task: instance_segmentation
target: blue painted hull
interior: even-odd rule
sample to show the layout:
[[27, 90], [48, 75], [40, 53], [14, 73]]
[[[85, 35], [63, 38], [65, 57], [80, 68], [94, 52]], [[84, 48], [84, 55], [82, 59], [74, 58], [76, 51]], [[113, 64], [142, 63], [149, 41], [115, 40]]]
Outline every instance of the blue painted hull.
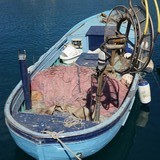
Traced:
[[[33, 140], [26, 138], [20, 134], [21, 132], [17, 130], [16, 131], [11, 127], [7, 124], [8, 127], [11, 135], [15, 141], [18, 146], [28, 154], [36, 159], [41, 160], [62, 160], [60, 159], [66, 160], [70, 159], [74, 159], [76, 158], [59, 143], [55, 142], [50, 142], [54, 139], [51, 140], [47, 139], [45, 140], [40, 138], [32, 137]], [[127, 110], [125, 112], [122, 117], [118, 119], [115, 123], [110, 126], [105, 126], [105, 127], [100, 130], [102, 130], [100, 134], [96, 135], [98, 133], [94, 132], [91, 134], [93, 135], [88, 137], [90, 138], [83, 139], [79, 136], [76, 137], [76, 141], [74, 138], [74, 142], [71, 138], [69, 142], [65, 142], [65, 139], [64, 142], [62, 137], [62, 141], [75, 153], [78, 154], [78, 153], [82, 154], [83, 158], [91, 155], [99, 151], [100, 150], [112, 140], [125, 122], [132, 107], [134, 100], [134, 96], [133, 98], [128, 104]]]

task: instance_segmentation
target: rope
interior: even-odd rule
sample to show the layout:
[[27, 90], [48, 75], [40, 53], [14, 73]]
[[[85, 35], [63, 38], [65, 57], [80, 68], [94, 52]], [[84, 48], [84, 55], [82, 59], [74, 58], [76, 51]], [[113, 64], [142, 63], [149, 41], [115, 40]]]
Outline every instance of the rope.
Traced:
[[71, 115], [72, 116], [67, 117], [64, 122], [64, 126], [67, 127], [72, 127], [72, 126], [76, 127], [76, 125], [80, 124], [80, 127], [81, 129], [84, 124], [82, 121], [82, 119], [77, 118]]
[[157, 0], [154, 0], [154, 2], [156, 9], [157, 14], [158, 26], [157, 32], [160, 33], [160, 12]]
[[68, 146], [59, 139], [59, 134], [63, 132], [58, 132], [57, 134], [57, 132], [43, 131], [43, 133], [45, 133], [49, 135], [54, 139], [55, 139], [67, 150], [72, 154], [74, 155], [72, 156], [74, 156], [79, 160], [83, 160], [77, 156]]
[[142, 3], [143, 3], [146, 10], [146, 22], [144, 30], [144, 35], [146, 35], [148, 30], [149, 22], [149, 9], [148, 2], [149, 1], [145, 0], [144, 1], [142, 0]]
[[156, 8], [157, 16], [158, 24], [157, 33], [154, 40], [155, 42], [157, 38], [160, 33], [160, 12], [157, 0], [154, 0], [154, 3]]

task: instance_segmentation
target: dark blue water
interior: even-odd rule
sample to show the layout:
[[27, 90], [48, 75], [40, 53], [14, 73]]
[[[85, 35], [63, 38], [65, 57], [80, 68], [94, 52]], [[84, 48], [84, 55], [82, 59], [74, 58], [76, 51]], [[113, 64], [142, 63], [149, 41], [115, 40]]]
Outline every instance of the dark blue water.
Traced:
[[[20, 149], [16, 146], [11, 137], [5, 124], [4, 114], [3, 111], [5, 102], [8, 96], [20, 78], [18, 65], [17, 54], [18, 49], [25, 49], [27, 52], [29, 65], [38, 59], [40, 55], [46, 51], [65, 33], [74, 25], [85, 18], [113, 7], [119, 4], [127, 5], [127, 0], [72, 0], [1, 0], [0, 3], [0, 160], [33, 160], [33, 158], [27, 155]], [[155, 64], [155, 68], [153, 74], [149, 75], [147, 78], [151, 86], [152, 96], [152, 101], [149, 106], [144, 108], [140, 103], [137, 97], [134, 107], [126, 124], [120, 131], [110, 144], [96, 154], [86, 159], [87, 160], [143, 160], [159, 160], [160, 158], [160, 83], [160, 76], [157, 71], [156, 68], [160, 68], [160, 40], [159, 38], [155, 46], [153, 59]], [[145, 127], [136, 126], [138, 117], [142, 111], [148, 114], [148, 121]], [[150, 9], [153, 16], [153, 20], [156, 21], [156, 18], [152, 1], [150, 1]], [[135, 4], [141, 0], [134, 0]]]

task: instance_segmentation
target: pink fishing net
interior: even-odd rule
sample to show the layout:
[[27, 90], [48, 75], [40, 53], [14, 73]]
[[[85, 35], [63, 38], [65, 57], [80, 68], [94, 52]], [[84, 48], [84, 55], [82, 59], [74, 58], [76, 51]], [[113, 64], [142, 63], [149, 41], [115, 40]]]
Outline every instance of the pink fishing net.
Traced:
[[[33, 79], [31, 83], [32, 97], [32, 108], [38, 111], [37, 109], [51, 109], [51, 113], [57, 108], [62, 111], [67, 111], [76, 114], [76, 116], [84, 118], [85, 117], [80, 114], [84, 115], [84, 111], [88, 117], [92, 112], [95, 106], [95, 100], [97, 89], [97, 79], [93, 76], [92, 76], [95, 72], [93, 69], [85, 67], [79, 66], [55, 66], [46, 70], [39, 72]], [[104, 75], [103, 90], [101, 101], [102, 105], [101, 110], [101, 115], [108, 116], [111, 112], [115, 112], [122, 102], [127, 92], [127, 87], [117, 80]]]
[[31, 85], [32, 91], [36, 91], [40, 92], [43, 96], [43, 100], [46, 106], [49, 107], [54, 105], [63, 106], [65, 105], [70, 106], [68, 105], [75, 106], [81, 106], [81, 107], [85, 105], [85, 101], [82, 99], [85, 99], [86, 94], [91, 85], [91, 74], [94, 74], [93, 70], [85, 67], [69, 66], [56, 66], [43, 71], [37, 74], [32, 81]]

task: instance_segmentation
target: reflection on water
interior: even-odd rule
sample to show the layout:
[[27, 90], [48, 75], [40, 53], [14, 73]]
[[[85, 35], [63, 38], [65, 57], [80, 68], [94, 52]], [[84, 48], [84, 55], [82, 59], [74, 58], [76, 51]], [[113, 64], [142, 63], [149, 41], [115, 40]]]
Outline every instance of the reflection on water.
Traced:
[[150, 108], [149, 109], [149, 104], [142, 104], [141, 109], [140, 107], [140, 112], [138, 117], [136, 125], [140, 127], [145, 127], [147, 124], [149, 118]]

